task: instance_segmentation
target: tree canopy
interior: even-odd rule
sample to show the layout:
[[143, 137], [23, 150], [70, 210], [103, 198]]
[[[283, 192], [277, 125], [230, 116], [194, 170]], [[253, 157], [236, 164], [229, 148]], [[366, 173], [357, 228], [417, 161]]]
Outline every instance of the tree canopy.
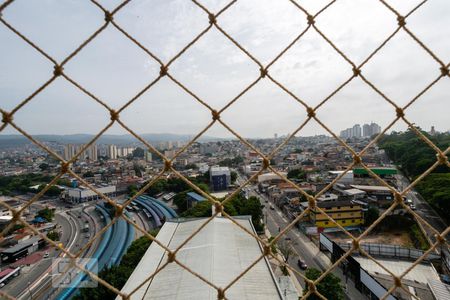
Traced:
[[288, 178], [291, 179], [305, 180], [306, 178], [306, 172], [301, 169], [293, 169], [295, 170], [290, 170], [287, 175]]
[[[406, 175], [412, 178], [421, 174], [427, 170], [430, 166], [436, 162], [436, 151], [428, 145], [411, 130], [410, 129], [405, 132], [400, 133], [396, 132], [381, 137], [378, 143], [381, 148], [385, 150], [390, 159], [394, 161]], [[441, 149], [445, 149], [450, 146], [450, 134], [446, 133], [443, 133], [431, 136], [423, 131], [421, 132], [438, 147]], [[436, 168], [433, 172], [436, 173], [445, 173], [450, 172], [448, 168], [442, 165]]]
[[[248, 199], [240, 195], [237, 195], [229, 201], [225, 203], [224, 207], [224, 211], [228, 214], [232, 216], [239, 215], [250, 215], [252, 218], [252, 222], [254, 227], [256, 231], [262, 231], [264, 227], [261, 220], [263, 214], [260, 201], [257, 197], [253, 196]], [[211, 216], [212, 210], [212, 204], [208, 201], [204, 201], [199, 203], [193, 207], [184, 212], [181, 216], [189, 218], [190, 217], [207, 217]]]
[[34, 192], [29, 187], [36, 185], [40, 185], [49, 183], [52, 179], [52, 177], [48, 175], [37, 174], [33, 173], [18, 175], [8, 176], [0, 176], [0, 195], [11, 195], [15, 193], [21, 193]]
[[47, 207], [37, 212], [36, 217], [41, 217], [47, 221], [47, 222], [51, 222], [53, 220], [54, 216], [54, 210], [50, 209]]
[[[345, 299], [344, 294], [343, 286], [342, 286], [340, 278], [333, 274], [334, 273], [329, 273], [316, 285], [318, 292], [322, 295], [327, 299], [341, 300]], [[322, 272], [314, 268], [308, 268], [305, 273], [306, 278], [311, 280], [315, 280], [321, 276]], [[317, 300], [321, 298], [315, 294], [308, 296], [307, 300]], [[306, 287], [303, 294], [306, 294], [308, 290], [308, 285], [306, 282], [305, 285]]]
[[[379, 142], [379, 146], [385, 150], [387, 155], [393, 160], [406, 175], [413, 179], [428, 170], [436, 161], [436, 151], [419, 138], [411, 129], [402, 133], [394, 132], [388, 135], [384, 135]], [[433, 170], [433, 172], [420, 181], [416, 187], [419, 192], [426, 201], [448, 222], [450, 222], [450, 169], [445, 165], [441, 164]], [[439, 149], [447, 149], [450, 145], [450, 133], [442, 133], [431, 136], [425, 132], [423, 132]]]

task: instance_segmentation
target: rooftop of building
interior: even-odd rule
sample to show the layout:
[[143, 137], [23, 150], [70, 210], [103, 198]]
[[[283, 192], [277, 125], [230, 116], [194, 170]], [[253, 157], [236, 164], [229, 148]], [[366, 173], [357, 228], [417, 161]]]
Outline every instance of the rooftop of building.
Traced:
[[211, 176], [213, 176], [217, 174], [222, 175], [222, 173], [229, 173], [230, 171], [231, 170], [227, 167], [215, 166], [211, 166], [210, 168], [210, 172]]
[[196, 201], [201, 202], [201, 201], [205, 201], [207, 199], [202, 196], [194, 192], [188, 192], [187, 195]]
[[388, 187], [384, 186], [380, 186], [362, 185], [349, 185], [353, 188], [358, 189], [364, 191], [383, 191], [390, 192], [390, 190]]
[[[398, 173], [396, 168], [388, 167], [373, 167], [375, 168], [370, 168], [371, 171], [378, 175], [394, 175]], [[367, 175], [369, 174], [367, 170], [363, 168], [355, 168], [354, 167], [353, 172], [355, 175]]]
[[[418, 264], [405, 275], [404, 279], [418, 282], [423, 284], [427, 284], [428, 279], [434, 279], [439, 280], [439, 276], [431, 264]], [[408, 261], [404, 261], [389, 259], [377, 258], [377, 261], [384, 266], [394, 274], [398, 276], [402, 274], [406, 270], [412, 266], [413, 262]], [[356, 256], [354, 258], [359, 262], [362, 268], [368, 272], [373, 275], [383, 275], [392, 276], [388, 273], [376, 263], [370, 259], [364, 257]]]
[[359, 204], [352, 202], [354, 201], [348, 200], [338, 200], [336, 201], [318, 201], [316, 205], [321, 208], [344, 207], [347, 206], [359, 206]]
[[2, 253], [8, 254], [17, 252], [18, 251], [35, 243], [39, 242], [42, 238], [43, 237], [38, 236], [34, 236], [9, 248], [3, 250]]
[[[262, 249], [259, 243], [250, 235], [225, 218], [217, 217], [210, 222], [184, 246], [176, 255], [176, 259], [196, 273], [220, 287], [225, 287], [262, 255]], [[206, 284], [176, 263], [170, 263], [164, 268], [150, 281], [141, 286], [129, 299], [217, 299], [217, 290]], [[282, 299], [279, 288], [267, 260], [263, 258], [241, 278], [227, 290], [225, 295], [229, 299]], [[128, 294], [143, 282], [149, 274], [153, 273], [167, 261], [167, 255], [164, 249], [153, 242], [121, 291]], [[205, 222], [206, 218], [200, 219], [166, 222], [157, 235], [157, 239], [171, 250], [174, 250]], [[236, 221], [251, 232], [255, 232], [250, 217], [236, 217]]]

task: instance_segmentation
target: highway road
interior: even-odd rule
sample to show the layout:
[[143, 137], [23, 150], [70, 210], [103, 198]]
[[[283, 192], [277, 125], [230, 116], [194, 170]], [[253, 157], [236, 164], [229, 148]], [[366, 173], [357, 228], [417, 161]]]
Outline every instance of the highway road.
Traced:
[[[101, 221], [94, 212], [94, 207], [87, 207], [85, 208], [79, 207], [67, 212], [73, 222], [74, 228], [75, 236], [70, 245], [70, 251], [75, 254], [77, 252], [92, 238], [99, 229], [99, 225]], [[38, 284], [34, 284], [32, 289], [33, 299], [50, 299], [56, 296], [59, 292], [59, 290], [52, 287], [52, 283], [61, 281], [63, 279], [59, 277], [54, 277], [44, 274], [42, 281]], [[79, 258], [87, 257], [91, 257], [93, 253], [98, 245], [99, 241], [97, 240]], [[89, 233], [81, 232], [86, 223], [89, 225], [90, 231]], [[75, 269], [74, 272], [79, 272], [79, 269]], [[21, 299], [27, 299], [26, 297]]]
[[[22, 294], [32, 294], [32, 291], [30, 292], [29, 286], [38, 281], [42, 275], [44, 273], [49, 270], [52, 263], [52, 258], [57, 257], [60, 252], [51, 248], [48, 250], [49, 254], [49, 258], [44, 258], [33, 266], [31, 267], [25, 267], [22, 272], [21, 275], [14, 279], [9, 283], [3, 289], [11, 295], [17, 297]], [[73, 228], [73, 222], [66, 215], [60, 214], [55, 214], [55, 222], [60, 226], [61, 236], [61, 240], [64, 245], [68, 245], [75, 237], [75, 232]]]
[[[53, 290], [50, 289], [52, 281], [51, 272], [51, 267], [54, 259], [62, 253], [50, 247], [49, 251], [49, 258], [44, 258], [33, 266], [27, 267], [21, 275], [16, 278], [2, 289], [19, 299], [47, 299], [47, 292]], [[61, 241], [66, 248], [73, 253], [77, 252], [87, 242], [88, 238], [81, 231], [86, 221], [90, 223], [90, 228], [95, 228], [95, 226], [86, 214], [83, 218], [77, 218], [81, 211], [81, 207], [72, 211], [60, 211], [55, 214], [55, 220], [61, 233]]]

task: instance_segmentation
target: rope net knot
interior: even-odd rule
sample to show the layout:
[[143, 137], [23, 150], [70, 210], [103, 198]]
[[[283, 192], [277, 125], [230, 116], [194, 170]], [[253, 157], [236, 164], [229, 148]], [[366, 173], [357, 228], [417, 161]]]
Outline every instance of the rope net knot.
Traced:
[[57, 77], [62, 75], [63, 73], [63, 67], [59, 65], [55, 65], [54, 68], [53, 74]]
[[113, 21], [113, 16], [111, 12], [107, 11], [105, 11], [105, 16], [104, 18], [105, 22], [109, 23], [109, 22]]
[[13, 120], [13, 114], [11, 113], [9, 113], [5, 111], [3, 111], [2, 114], [2, 123], [7, 124], [11, 123]]

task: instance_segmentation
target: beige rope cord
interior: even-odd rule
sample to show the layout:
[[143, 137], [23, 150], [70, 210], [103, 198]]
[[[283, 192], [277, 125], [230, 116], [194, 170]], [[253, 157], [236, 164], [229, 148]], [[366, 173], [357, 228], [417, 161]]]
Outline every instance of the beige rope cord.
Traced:
[[[306, 281], [309, 288], [302, 300], [315, 293], [320, 299], [327, 299], [317, 291], [316, 285], [339, 265], [343, 260], [354, 252], [358, 252], [375, 263], [392, 276], [394, 284], [381, 299], [385, 299], [398, 288], [417, 299], [402, 283], [402, 278], [440, 245], [447, 244], [444, 238], [450, 231], [450, 226], [440, 233], [403, 202], [403, 196], [439, 165], [450, 166], [447, 156], [450, 151], [450, 147], [443, 151], [432, 142], [409, 121], [406, 116], [407, 109], [416, 102], [433, 86], [444, 78], [449, 76], [449, 63], [445, 64], [430, 48], [415, 35], [407, 25], [407, 19], [423, 5], [427, 0], [421, 2], [403, 16], [391, 6], [383, 0], [374, 0], [387, 8], [397, 20], [398, 27], [381, 42], [367, 57], [361, 64], [357, 65], [320, 29], [320, 15], [339, 0], [330, 1], [313, 16], [303, 6], [294, 0], [289, 0], [307, 20], [307, 26], [269, 63], [265, 66], [220, 25], [220, 16], [238, 1], [232, 0], [215, 14], [196, 0], [190, 1], [204, 12], [204, 17], [208, 19], [208, 25], [166, 63], [123, 28], [115, 19], [116, 14], [127, 7], [131, 0], [124, 1], [113, 10], [109, 11], [96, 1], [91, 0], [93, 7], [102, 11], [104, 15], [104, 23], [64, 59], [60, 63], [3, 18], [4, 14], [15, 1], [7, 0], [0, 7], [0, 22], [9, 30], [53, 64], [54, 69], [49, 72], [49, 79], [10, 111], [0, 110], [2, 117], [0, 132], [8, 126], [12, 127], [40, 148], [62, 163], [60, 172], [22, 208], [17, 210], [0, 200], [0, 205], [11, 211], [13, 216], [13, 222], [0, 233], [0, 240], [18, 222], [41, 237], [53, 247], [60, 250], [72, 259], [74, 266], [87, 273], [93, 279], [123, 298], [127, 299], [142, 286], [154, 277], [170, 263], [175, 263], [208, 285], [217, 290], [218, 299], [227, 299], [227, 291], [260, 261], [265, 257], [271, 257]], [[57, 77], [67, 81], [91, 99], [102, 106], [110, 116], [110, 122], [70, 160], [66, 161], [55, 152], [29, 134], [14, 122], [14, 115], [54, 82]], [[118, 109], [114, 110], [103, 100], [74, 80], [64, 70], [64, 66], [70, 61], [75, 61], [78, 54], [110, 25], [160, 65], [160, 73]], [[93, 144], [115, 123], [133, 136], [164, 161], [165, 168], [132, 197], [121, 205], [100, 192], [72, 170], [70, 166], [87, 148]], [[65, 173], [71, 175], [116, 209], [116, 214], [111, 223], [101, 229], [76, 253], [72, 253], [48, 238], [22, 219], [21, 214], [31, 205], [44, 195]], [[164, 76], [211, 112], [211, 121], [170, 159], [166, 157], [151, 144], [141, 137], [120, 119], [120, 114], [156, 84]], [[170, 71], [170, 66], [207, 33], [214, 29], [218, 31], [258, 67], [260, 75], [221, 108], [213, 108], [178, 79]], [[135, 199], [141, 195], [157, 181], [167, 174], [172, 174], [181, 179], [197, 192], [202, 195], [216, 207], [216, 213], [210, 217], [173, 251], [123, 214], [125, 208]], [[257, 153], [263, 160], [263, 166], [259, 171], [247, 180], [221, 202], [199, 188], [173, 167], [174, 160], [191, 146], [210, 128], [217, 123], [221, 125], [247, 147]], [[166, 251], [168, 259], [153, 274], [149, 274], [130, 294], [123, 294], [118, 289], [75, 262], [104, 232], [116, 222], [119, 218], [123, 219]], [[238, 101], [261, 80], [269, 80], [305, 108], [305, 121], [301, 124], [280, 144], [268, 154], [264, 154], [232, 128], [221, 118], [221, 114]], [[226, 286], [219, 287], [177, 260], [177, 253], [219, 213], [261, 243], [265, 252]], [[276, 235], [272, 241], [268, 243], [241, 225], [224, 211], [224, 205], [260, 174], [267, 170], [273, 172], [298, 191], [308, 199], [309, 207], [299, 215]], [[304, 128], [312, 119], [329, 134], [353, 156], [353, 162], [336, 178], [313, 197], [270, 165], [270, 160]], [[314, 31], [341, 57], [345, 60], [352, 72], [352, 76], [345, 80], [339, 85], [315, 107], [309, 106], [307, 100], [295, 94], [274, 77], [268, 70], [295, 45], [301, 43], [303, 35], [309, 31]], [[440, 75], [432, 81], [403, 107], [399, 106], [363, 74], [364, 67], [399, 31], [403, 31], [427, 53], [439, 66]], [[272, 246], [312, 209], [321, 213], [352, 240], [352, 247], [317, 279], [312, 281], [277, 257], [271, 250]], [[319, 117], [321, 106], [331, 100], [338, 92], [358, 77], [371, 89], [392, 106], [396, 116], [363, 150], [357, 152], [327, 126]], [[383, 214], [358, 237], [354, 236], [338, 223], [322, 209], [316, 206], [317, 199], [327, 191], [341, 178], [355, 166], [363, 167], [368, 174], [390, 190], [395, 196], [395, 200]], [[436, 162], [402, 191], [397, 190], [372, 171], [363, 161], [363, 155], [395, 124], [402, 120], [414, 133], [436, 153]], [[366, 236], [389, 214], [399, 205], [413, 215], [419, 224], [434, 232], [435, 237], [430, 248], [406, 270], [400, 275], [394, 274], [360, 247], [361, 239]], [[15, 298], [1, 291], [0, 296], [9, 299]]]

